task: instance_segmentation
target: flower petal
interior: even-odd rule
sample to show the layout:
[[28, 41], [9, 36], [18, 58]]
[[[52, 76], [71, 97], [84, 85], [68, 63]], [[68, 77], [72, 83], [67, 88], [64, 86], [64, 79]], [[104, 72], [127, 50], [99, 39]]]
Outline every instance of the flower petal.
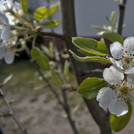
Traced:
[[97, 101], [99, 101], [100, 108], [101, 107], [105, 109], [108, 108], [108, 107], [110, 103], [113, 98], [114, 94], [114, 92], [111, 88], [107, 87], [103, 87], [105, 88], [102, 88], [99, 92], [97, 96]]
[[10, 36], [10, 30], [9, 26], [7, 26], [2, 30], [1, 35], [2, 40], [5, 40], [3, 41], [8, 42], [8, 40]]
[[134, 67], [129, 67], [125, 72], [125, 74], [130, 74], [134, 73]]
[[13, 63], [14, 59], [14, 52], [9, 50], [8, 49], [5, 53], [5, 54], [4, 58], [6, 63], [9, 64]]
[[123, 55], [123, 46], [118, 42], [114, 42], [114, 43], [110, 45], [110, 51], [112, 56], [116, 59], [121, 59]]
[[112, 85], [120, 85], [121, 84], [123, 79], [124, 79], [124, 75], [121, 70], [122, 69], [120, 69], [113, 65], [114, 66], [109, 67], [111, 68], [106, 68], [103, 72], [103, 77], [105, 80], [107, 82]]
[[110, 57], [111, 58], [108, 58], [113, 64], [122, 69], [123, 69], [123, 64], [118, 61], [117, 62], [114, 58]]
[[126, 103], [123, 98], [119, 98], [115, 97], [111, 102], [109, 105], [109, 112], [113, 114], [114, 114], [119, 117], [120, 116], [125, 115], [128, 111], [128, 107]]
[[134, 74], [130, 74], [128, 75], [127, 76], [128, 86], [134, 86]]
[[130, 54], [134, 54], [134, 37], [129, 37], [125, 39], [124, 44], [124, 51], [126, 51], [128, 55]]

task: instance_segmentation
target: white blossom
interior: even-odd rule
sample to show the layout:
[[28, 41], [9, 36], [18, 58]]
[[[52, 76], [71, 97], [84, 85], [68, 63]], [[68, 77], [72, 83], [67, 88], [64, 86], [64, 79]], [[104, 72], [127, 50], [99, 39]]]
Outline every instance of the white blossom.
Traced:
[[127, 101], [130, 101], [133, 106], [134, 106], [134, 76], [133, 74], [127, 75], [127, 78], [125, 78], [123, 73], [121, 69], [118, 68], [114, 65], [109, 68], [106, 68], [103, 73], [104, 80], [110, 85], [109, 87], [105, 87], [100, 90], [97, 96], [97, 101], [99, 101], [99, 105], [103, 108], [105, 109], [108, 108], [109, 112], [116, 115], [117, 116], [121, 116], [127, 113], [128, 112], [128, 108]]
[[4, 14], [0, 13], [0, 47], [2, 47], [7, 43], [10, 36], [10, 28], [9, 23], [7, 18]]
[[14, 25], [18, 23], [19, 21], [18, 17], [17, 19], [16, 16], [12, 15], [10, 12], [11, 9], [14, 13], [14, 14], [19, 16], [23, 15], [23, 11], [22, 11], [20, 3], [15, 1], [14, 3], [13, 0], [0, 0], [1, 4], [0, 7], [0, 11], [5, 14], [9, 21], [10, 26], [11, 25]]
[[134, 37], [130, 37], [126, 38], [123, 44], [123, 46], [118, 42], [114, 42], [114, 43], [110, 45], [110, 50], [111, 54], [113, 57], [113, 58], [111, 57], [109, 58], [113, 64], [117, 65], [119, 68], [124, 69], [122, 70], [126, 73], [124, 74], [129, 74], [134, 73]]

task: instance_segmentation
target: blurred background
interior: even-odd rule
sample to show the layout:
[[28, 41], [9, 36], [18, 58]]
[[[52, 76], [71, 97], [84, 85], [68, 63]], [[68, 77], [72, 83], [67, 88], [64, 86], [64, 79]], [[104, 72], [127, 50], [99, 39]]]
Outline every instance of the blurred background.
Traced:
[[[97, 32], [97, 31], [91, 28], [90, 29], [90, 25], [97, 25], [99, 26], [108, 25], [108, 23], [106, 19], [106, 16], [110, 16], [110, 15], [113, 10], [117, 12], [117, 16], [118, 14], [118, 2], [116, 2], [113, 0], [75, 0], [75, 9], [77, 32], [79, 36], [95, 36]], [[129, 0], [127, 3], [125, 14], [125, 17], [124, 24], [126, 24], [126, 27], [123, 31], [123, 36], [132, 36], [134, 35], [134, 31], [132, 27], [133, 27], [134, 23], [134, 19], [130, 14], [134, 13], [133, 12], [133, 10], [134, 0]], [[29, 0], [30, 5], [29, 3], [31, 9], [33, 9], [43, 6], [44, 2], [46, 2], [46, 0]], [[59, 10], [54, 16], [55, 19], [60, 20], [61, 20], [61, 14]], [[55, 30], [55, 32], [60, 33], [62, 32], [62, 30], [61, 26], [60, 26], [53, 30]], [[57, 1], [59, 0], [55, 0]]]

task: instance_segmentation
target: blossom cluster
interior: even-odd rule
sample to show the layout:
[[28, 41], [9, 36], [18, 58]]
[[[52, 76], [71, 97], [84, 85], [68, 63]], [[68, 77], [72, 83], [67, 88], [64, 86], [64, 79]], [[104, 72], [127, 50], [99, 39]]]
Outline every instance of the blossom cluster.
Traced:
[[16, 31], [10, 32], [10, 25], [13, 26], [11, 25], [16, 25], [19, 21], [19, 19], [15, 18], [16, 17], [12, 15], [11, 12], [15, 14], [15, 15], [20, 14], [18, 15], [22, 14], [22, 12], [20, 4], [17, 2], [13, 2], [13, 0], [0, 0], [0, 59], [1, 59], [5, 58], [4, 59], [7, 64], [9, 64], [13, 63], [15, 55], [15, 51], [14, 46], [16, 44], [17, 40], [16, 35]]
[[110, 113], [117, 115], [115, 116], [120, 116], [125, 115], [128, 111], [128, 107], [127, 103], [131, 103], [132, 106], [134, 106], [134, 37], [129, 37], [125, 39], [123, 45], [118, 42], [115, 42], [110, 45], [110, 50], [112, 57], [108, 57], [108, 59], [114, 64], [108, 68], [104, 69], [103, 73], [103, 77], [106, 82], [107, 82], [109, 86], [107, 87], [102, 88], [99, 92], [97, 96], [97, 101], [99, 101], [99, 105], [103, 108], [105, 109], [107, 108], [108, 109]]

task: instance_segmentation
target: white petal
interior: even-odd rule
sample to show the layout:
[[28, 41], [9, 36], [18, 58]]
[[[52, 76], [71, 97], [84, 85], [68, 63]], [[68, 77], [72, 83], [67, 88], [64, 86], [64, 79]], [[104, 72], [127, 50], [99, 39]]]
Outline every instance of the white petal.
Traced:
[[128, 86], [134, 86], [134, 74], [130, 74], [128, 75], [127, 76]]
[[118, 42], [114, 42], [114, 43], [110, 45], [110, 50], [111, 54], [115, 59], [119, 59], [122, 58], [123, 54], [123, 46]]
[[120, 116], [125, 115], [128, 111], [128, 107], [126, 103], [123, 98], [117, 98], [115, 97], [111, 102], [109, 105], [109, 112], [113, 114], [114, 114], [119, 117]]
[[4, 14], [0, 13], [0, 20], [3, 24], [8, 25], [9, 25], [8, 19]]
[[109, 58], [108, 58], [113, 64], [122, 69], [123, 69], [123, 64], [111, 57]]
[[121, 84], [123, 79], [124, 79], [124, 75], [121, 70], [122, 69], [120, 69], [113, 65], [114, 66], [109, 67], [111, 68], [106, 68], [103, 72], [103, 77], [105, 80], [106, 81], [110, 84], [113, 85], [120, 85]]
[[134, 54], [134, 37], [129, 37], [125, 39], [124, 44], [124, 51], [127, 51], [128, 56], [130, 54]]
[[14, 52], [9, 50], [8, 49], [5, 53], [5, 57], [4, 58], [6, 63], [9, 64], [13, 63], [14, 59]]
[[134, 67], [129, 67], [125, 72], [125, 74], [130, 74], [134, 73]]
[[99, 101], [100, 108], [101, 107], [105, 109], [108, 108], [108, 107], [110, 103], [113, 98], [114, 94], [114, 92], [111, 88], [107, 87], [103, 87], [105, 88], [102, 88], [99, 92], [97, 96], [97, 101]]
[[7, 42], [10, 36], [10, 30], [9, 26], [7, 26], [4, 28], [3, 29], [1, 33], [1, 37], [3, 41]]
[[3, 47], [1, 47], [0, 50], [0, 58], [1, 60], [4, 56], [5, 52], [5, 48]]

